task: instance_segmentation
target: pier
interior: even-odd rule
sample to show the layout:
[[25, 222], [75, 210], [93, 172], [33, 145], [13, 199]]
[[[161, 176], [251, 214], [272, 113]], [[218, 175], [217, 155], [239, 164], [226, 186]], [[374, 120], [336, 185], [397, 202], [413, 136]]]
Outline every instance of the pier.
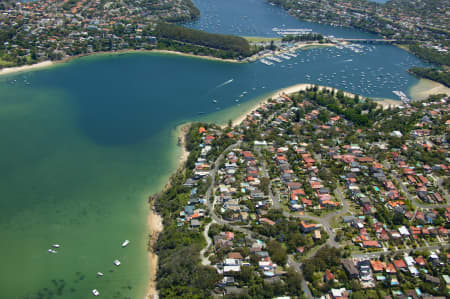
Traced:
[[342, 42], [359, 43], [378, 44], [391, 44], [397, 42], [397, 40], [393, 39], [354, 39], [338, 38], [333, 39], [337, 42]]

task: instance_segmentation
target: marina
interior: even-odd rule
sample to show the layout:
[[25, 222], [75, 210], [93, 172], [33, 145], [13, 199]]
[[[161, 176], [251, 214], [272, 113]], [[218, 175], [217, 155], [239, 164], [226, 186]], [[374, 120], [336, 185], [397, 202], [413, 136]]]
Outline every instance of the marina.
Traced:
[[292, 35], [294, 36], [299, 35], [303, 35], [307, 34], [312, 33], [312, 29], [297, 28], [278, 28], [276, 27], [271, 30], [273, 31], [279, 35], [285, 36]]
[[411, 101], [404, 92], [400, 91], [395, 91], [394, 89], [393, 93], [400, 98], [401, 101], [405, 104], [409, 103]]
[[[148, 196], [161, 190], [178, 166], [179, 151], [175, 129], [182, 122], [202, 120], [223, 123], [240, 115], [245, 107], [250, 107], [258, 99], [283, 87], [303, 83], [328, 85], [364, 96], [390, 98], [395, 97], [392, 91], [401, 91], [410, 98], [409, 89], [419, 81], [405, 71], [410, 67], [428, 65], [405, 51], [387, 44], [361, 44], [359, 54], [349, 48], [327, 47], [299, 49], [291, 53], [289, 60], [279, 57], [280, 62], [263, 58], [267, 63], [230, 63], [156, 53], [104, 54], [81, 58], [56, 66], [30, 72], [7, 75], [0, 78], [1, 132], [4, 146], [0, 148], [0, 163], [2, 167], [0, 209], [0, 232], [6, 245], [0, 249], [3, 260], [0, 287], [5, 298], [34, 298], [41, 294], [57, 293], [62, 287], [62, 298], [73, 299], [85, 298], [95, 288], [106, 298], [123, 297], [144, 298], [150, 276], [148, 260]], [[297, 21], [280, 9], [263, 1], [245, 0], [235, 1], [193, 0], [202, 12], [200, 20], [188, 25], [197, 28], [208, 25], [205, 30], [249, 36], [278, 36], [271, 28], [310, 28], [315, 32], [350, 38], [374, 38], [369, 34], [359, 31]], [[124, 250], [120, 246], [127, 239], [132, 241]], [[117, 259], [121, 261], [120, 268], [111, 262]], [[106, 275], [102, 278], [94, 274], [100, 271]], [[60, 249], [53, 248], [51, 244], [61, 244]], [[236, 4], [243, 8], [236, 12]], [[56, 253], [46, 252], [49, 248]]]
[[267, 56], [266, 59], [279, 63], [283, 62], [282, 61], [282, 60], [276, 57], [272, 56]]

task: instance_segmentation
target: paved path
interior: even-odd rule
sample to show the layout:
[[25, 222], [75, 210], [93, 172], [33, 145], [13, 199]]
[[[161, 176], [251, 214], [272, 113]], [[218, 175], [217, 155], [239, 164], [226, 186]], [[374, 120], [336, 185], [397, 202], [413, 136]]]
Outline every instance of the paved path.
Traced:
[[[219, 155], [214, 164], [214, 167], [210, 173], [211, 179], [211, 183], [205, 195], [207, 208], [208, 206], [209, 215], [213, 221], [206, 225], [204, 229], [203, 234], [208, 244], [200, 252], [200, 257], [203, 265], [210, 265], [210, 262], [205, 255], [209, 247], [212, 243], [212, 240], [210, 239], [208, 234], [210, 227], [213, 223], [217, 223], [221, 225], [228, 225], [232, 226], [234, 230], [239, 231], [247, 235], [248, 238], [252, 239], [252, 232], [249, 230], [235, 225], [231, 222], [224, 220], [216, 215], [215, 210], [215, 205], [218, 198], [214, 195], [216, 175], [219, 168], [222, 160], [224, 159], [225, 153], [237, 147], [242, 143], [239, 141], [231, 145], [224, 149], [220, 155]], [[211, 199], [212, 195], [213, 197], [212, 202]]]
[[323, 217], [321, 217], [310, 215], [303, 215], [295, 214], [287, 212], [283, 212], [284, 217], [292, 217], [307, 220], [311, 220], [320, 223], [328, 234], [328, 238], [327, 242], [318, 247], [314, 250], [314, 254], [307, 256], [309, 257], [315, 255], [315, 252], [326, 245], [333, 247], [337, 247], [341, 246], [335, 241], [335, 234], [334, 230], [331, 226], [331, 223], [334, 218], [345, 214], [349, 212], [349, 205], [347, 199], [346, 199], [340, 186], [338, 186], [335, 191], [335, 195], [339, 200], [342, 204], [342, 209], [329, 213]]
[[[214, 195], [216, 175], [225, 153], [226, 152], [240, 145], [241, 141], [227, 147], [217, 159], [211, 172], [211, 183], [206, 193], [206, 200], [210, 217], [212, 218], [212, 222], [205, 226], [203, 233], [207, 243], [206, 247], [201, 250], [200, 254], [202, 265], [210, 265], [210, 262], [205, 255], [212, 242], [208, 235], [209, 229], [213, 223], [217, 223], [221, 225], [229, 225], [235, 230], [246, 234], [248, 238], [253, 239], [254, 233], [248, 229], [236, 225], [229, 221], [224, 220], [215, 213], [215, 205], [218, 198]], [[328, 240], [323, 244], [315, 248], [307, 254], [307, 259], [315, 255], [319, 249], [325, 246], [339, 247], [339, 244], [335, 240], [335, 233], [331, 225], [331, 221], [336, 217], [337, 217], [349, 212], [349, 206], [347, 201], [340, 186], [335, 191], [335, 195], [344, 207], [340, 210], [329, 213], [323, 217], [319, 217], [310, 215], [303, 215], [295, 214], [284, 211], [283, 214], [286, 217], [292, 217], [302, 219], [315, 221], [321, 224], [328, 235]], [[288, 255], [288, 265], [292, 267], [303, 276], [301, 264], [295, 261], [292, 255]], [[273, 203], [273, 208], [280, 209], [279, 197], [273, 195], [270, 183], [269, 186], [269, 195]], [[306, 298], [311, 299], [313, 297], [306, 281], [302, 279], [302, 288], [305, 293]], [[266, 168], [265, 161], [262, 160], [262, 169], [265, 177], [270, 178]], [[258, 237], [265, 239], [262, 235]]]
[[[271, 182], [269, 182], [269, 187], [268, 185], [269, 193], [269, 198], [271, 199], [273, 208], [278, 209], [280, 209], [280, 204], [279, 195], [277, 192], [276, 196], [274, 196]], [[260, 148], [258, 148], [257, 151], [259, 157], [260, 163], [261, 161], [261, 166], [263, 173], [263, 177], [268, 178], [270, 181], [270, 176], [267, 170], [267, 164], [264, 158], [262, 157]]]
[[308, 286], [306, 281], [303, 276], [302, 267], [301, 269], [301, 264], [297, 262], [293, 259], [292, 255], [289, 255], [288, 258], [287, 265], [293, 267], [294, 270], [302, 275], [302, 279], [303, 278], [301, 283], [302, 289], [304, 292], [305, 296], [307, 299], [311, 299], [314, 298]]
[[362, 253], [355, 253], [350, 255], [354, 258], [373, 258], [378, 257], [385, 254], [393, 253], [397, 254], [402, 253], [408, 253], [417, 251], [428, 250], [436, 250], [443, 247], [448, 248], [450, 248], [450, 244], [442, 243], [444, 244], [430, 246], [426, 246], [413, 248], [403, 249], [399, 249], [392, 251], [389, 250], [385, 251], [381, 251]]

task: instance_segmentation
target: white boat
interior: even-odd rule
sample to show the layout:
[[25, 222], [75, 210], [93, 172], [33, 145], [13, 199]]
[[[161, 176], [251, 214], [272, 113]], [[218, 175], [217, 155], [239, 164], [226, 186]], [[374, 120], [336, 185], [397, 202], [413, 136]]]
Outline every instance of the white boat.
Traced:
[[117, 266], [120, 266], [121, 262], [118, 260], [114, 260], [113, 264]]
[[291, 57], [287, 55], [283, 54], [280, 54], [277, 56], [283, 58], [287, 60], [291, 59]]
[[101, 277], [105, 275], [101, 272], [97, 272], [97, 276]]
[[48, 249], [48, 252], [53, 254], [56, 253], [57, 253], [57, 251], [52, 249]]
[[53, 244], [52, 247], [54, 248], [58, 248], [61, 246], [58, 244]]
[[95, 296], [99, 296], [100, 293], [99, 292], [97, 289], [93, 289], [92, 292], [93, 295]]
[[260, 62], [267, 65], [273, 65], [273, 63], [268, 61], [265, 59], [261, 59]]
[[126, 247], [130, 242], [129, 240], [125, 240], [122, 244], [122, 247]]
[[283, 61], [282, 60], [278, 58], [272, 56], [268, 56], [267, 58], [266, 56], [266, 59], [274, 61], [279, 63]]

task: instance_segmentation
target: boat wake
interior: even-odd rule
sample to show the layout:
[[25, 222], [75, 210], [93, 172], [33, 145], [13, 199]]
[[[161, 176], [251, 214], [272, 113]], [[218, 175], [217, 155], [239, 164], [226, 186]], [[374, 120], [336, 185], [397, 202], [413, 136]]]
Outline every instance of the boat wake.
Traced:
[[351, 62], [354, 60], [352, 59], [347, 59], [345, 60], [340, 61], [337, 63], [344, 63]]
[[226, 81], [222, 83], [215, 87], [218, 88], [219, 88], [227, 85], [233, 82], [234, 81], [233, 77], [232, 79]]

